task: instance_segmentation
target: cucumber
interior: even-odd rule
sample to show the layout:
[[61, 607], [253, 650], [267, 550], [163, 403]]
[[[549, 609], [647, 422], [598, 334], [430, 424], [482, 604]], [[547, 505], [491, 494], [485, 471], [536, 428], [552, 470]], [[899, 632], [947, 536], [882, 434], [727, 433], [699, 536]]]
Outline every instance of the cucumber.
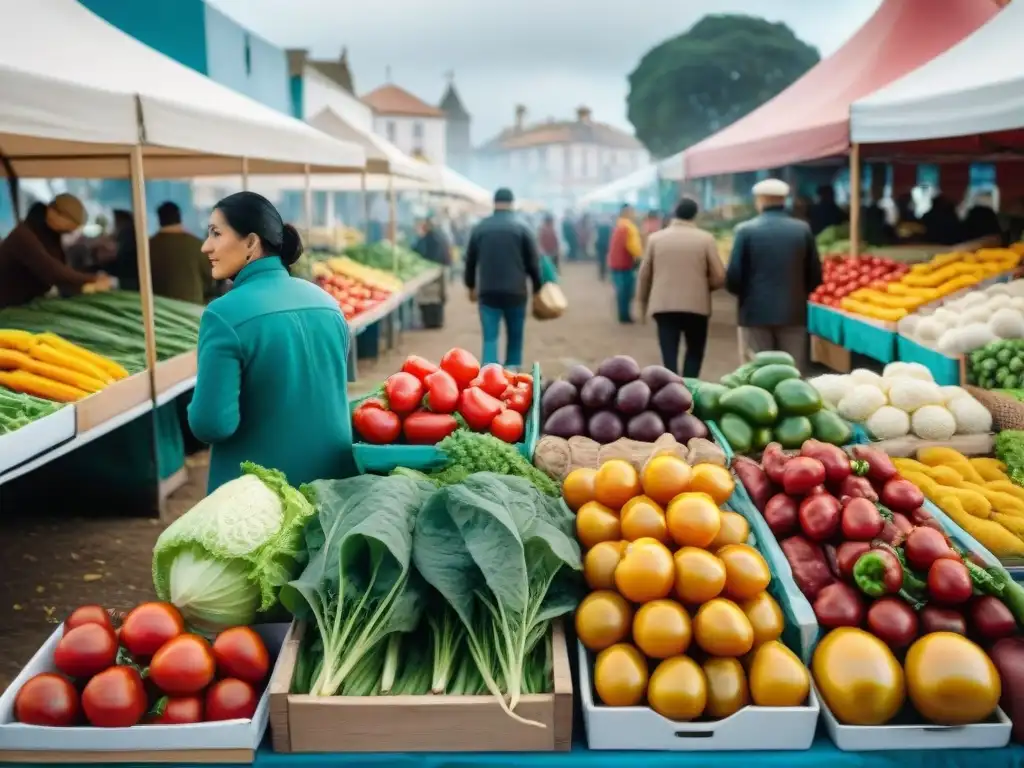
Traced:
[[741, 417], [732, 413], [725, 413], [717, 423], [722, 434], [728, 442], [734, 453], [742, 454], [751, 452], [753, 441], [753, 431], [750, 425]]
[[749, 383], [754, 386], [764, 389], [769, 392], [774, 392], [777, 385], [786, 380], [791, 379], [800, 379], [801, 377], [799, 370], [792, 366], [781, 364], [769, 364], [756, 370], [750, 378]]
[[791, 378], [779, 382], [775, 389], [773, 394], [781, 415], [786, 416], [808, 416], [820, 410], [822, 406], [822, 399], [817, 390], [810, 384], [798, 378]]
[[719, 407], [723, 412], [736, 414], [741, 417], [751, 426], [772, 426], [778, 418], [779, 410], [775, 400], [771, 394], [758, 387], [750, 385], [742, 385], [723, 394], [719, 401]]
[[772, 364], [780, 364], [795, 367], [795, 360], [789, 353], [779, 350], [769, 350], [755, 353], [751, 361], [757, 366], [760, 367]]
[[700, 382], [693, 395], [694, 405], [693, 409], [696, 416], [705, 421], [717, 421], [722, 413], [719, 403], [720, 398], [730, 390], [724, 385], [707, 382]]
[[811, 420], [805, 416], [789, 416], [780, 420], [774, 429], [775, 440], [781, 444], [784, 449], [799, 449], [806, 440], [810, 439], [814, 435]]

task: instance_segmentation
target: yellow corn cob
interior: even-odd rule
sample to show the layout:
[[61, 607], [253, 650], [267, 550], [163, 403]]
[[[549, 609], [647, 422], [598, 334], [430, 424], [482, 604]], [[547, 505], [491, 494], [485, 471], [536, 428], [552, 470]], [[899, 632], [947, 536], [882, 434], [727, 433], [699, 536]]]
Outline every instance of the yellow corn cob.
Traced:
[[105, 373], [104, 380], [119, 380], [128, 377], [128, 373], [122, 366], [111, 360], [72, 343], [55, 334], [49, 333], [43, 333], [38, 336], [39, 341], [57, 350], [82, 360]]
[[0, 384], [13, 391], [31, 395], [58, 402], [72, 402], [82, 399], [88, 395], [87, 391], [25, 371], [0, 371]]
[[44, 343], [39, 343], [29, 351], [29, 355], [39, 361], [77, 372], [93, 379], [98, 380], [105, 384], [111, 383], [113, 379], [109, 374], [90, 362], [57, 349]]
[[9, 349], [25, 352], [37, 343], [35, 335], [27, 331], [6, 329], [0, 331], [0, 348]]
[[107, 386], [105, 382], [67, 368], [41, 361], [22, 352], [0, 348], [0, 370], [21, 370], [78, 388], [90, 393], [96, 392]]

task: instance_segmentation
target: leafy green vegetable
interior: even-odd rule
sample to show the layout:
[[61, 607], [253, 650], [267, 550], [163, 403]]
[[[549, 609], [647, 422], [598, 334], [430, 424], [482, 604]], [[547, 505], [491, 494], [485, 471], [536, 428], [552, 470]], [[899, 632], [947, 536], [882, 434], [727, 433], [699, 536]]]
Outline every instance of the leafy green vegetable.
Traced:
[[476, 473], [460, 483], [442, 488], [429, 498], [416, 520], [413, 557], [418, 572], [450, 604], [465, 628], [465, 643], [487, 690], [497, 698], [508, 714], [522, 722], [537, 725], [513, 713], [523, 690], [524, 670], [535, 647], [547, 637], [550, 620], [571, 611], [576, 606], [578, 577], [581, 570], [580, 551], [572, 533], [572, 515], [556, 500], [544, 495], [526, 479], [490, 473]]
[[359, 263], [395, 274], [402, 280], [409, 280], [436, 266], [435, 264], [424, 258], [417, 253], [399, 244], [393, 245], [389, 242], [377, 243], [351, 246], [344, 251], [344, 255]]
[[1007, 473], [1012, 481], [1019, 485], [1024, 485], [1024, 431], [1018, 430], [1005, 430], [996, 435], [995, 446], [996, 457], [1007, 465]]
[[322, 647], [322, 662], [310, 676], [309, 693], [316, 695], [333, 695], [343, 688], [365, 655], [376, 652], [393, 632], [409, 632], [417, 626], [423, 606], [425, 588], [411, 566], [414, 521], [433, 487], [406, 477], [363, 476], [344, 480], [318, 480], [303, 488], [318, 512], [305, 531], [310, 560], [302, 574], [281, 590], [281, 602], [297, 617], [314, 624]]
[[223, 485], [171, 524], [158, 538], [153, 550], [153, 577], [157, 596], [177, 606], [188, 623], [198, 629], [214, 632], [228, 627], [253, 623], [257, 612], [270, 610], [277, 604], [279, 588], [296, 575], [306, 560], [302, 543], [303, 529], [314, 509], [300, 492], [288, 484], [283, 473], [246, 462], [242, 466], [244, 475]]

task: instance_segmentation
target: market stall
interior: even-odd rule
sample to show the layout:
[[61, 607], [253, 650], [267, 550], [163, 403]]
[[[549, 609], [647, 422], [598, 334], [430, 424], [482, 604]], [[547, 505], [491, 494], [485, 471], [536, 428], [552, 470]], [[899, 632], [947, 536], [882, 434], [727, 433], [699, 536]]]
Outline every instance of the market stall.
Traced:
[[[70, 0], [17, 12], [35, 30], [47, 29], [47, 43], [7, 26], [0, 34], [0, 89], [6, 106], [0, 120], [0, 144], [6, 177], [130, 178], [132, 187], [141, 294], [121, 294], [25, 308], [19, 322], [36, 335], [51, 330], [41, 318], [52, 312], [77, 314], [79, 332], [64, 322], [58, 335], [75, 336], [82, 353], [105, 358], [111, 351], [138, 356], [110, 381], [69, 393], [57, 419], [74, 413], [74, 432], [56, 430], [49, 441], [36, 440], [37, 456], [19, 455], [20, 466], [4, 466], [4, 483], [111, 432], [168, 401], [171, 395], [189, 388], [195, 376], [195, 318], [186, 329], [153, 298], [150, 279], [145, 177], [174, 178], [216, 173], [312, 172], [363, 167], [364, 155], [359, 147], [337, 140], [217, 84], [149, 48], [100, 19], [78, 3]], [[14, 368], [21, 380], [41, 375], [38, 363], [20, 361]], [[158, 469], [161, 481], [169, 479], [182, 466], [179, 454], [176, 467]], [[63, 53], [59, 60], [42, 54], [52, 44]], [[151, 449], [140, 450], [136, 444], [133, 456], [151, 456]], [[29, 357], [43, 353], [27, 341]], [[34, 379], [26, 394], [41, 394]], [[112, 59], [96, 57], [95, 50], [108, 51]], [[98, 326], [95, 332], [82, 329], [91, 321]], [[107, 344], [93, 342], [106, 331]], [[152, 435], [140, 438], [151, 447]], [[17, 431], [4, 438], [17, 441]], [[65, 358], [63, 367], [76, 367]]]

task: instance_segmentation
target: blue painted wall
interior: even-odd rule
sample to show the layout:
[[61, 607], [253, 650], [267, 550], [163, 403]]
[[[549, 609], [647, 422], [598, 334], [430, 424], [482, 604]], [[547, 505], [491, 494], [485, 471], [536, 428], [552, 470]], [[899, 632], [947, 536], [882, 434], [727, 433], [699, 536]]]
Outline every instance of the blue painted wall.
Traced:
[[208, 4], [205, 8], [205, 35], [207, 74], [210, 78], [279, 111], [292, 114], [292, 97], [286, 52], [251, 33], [243, 27]]
[[82, 4], [115, 26], [142, 42], [172, 58], [202, 73], [207, 73], [206, 7], [203, 0], [148, 0], [144, 3], [124, 0], [81, 0]]

